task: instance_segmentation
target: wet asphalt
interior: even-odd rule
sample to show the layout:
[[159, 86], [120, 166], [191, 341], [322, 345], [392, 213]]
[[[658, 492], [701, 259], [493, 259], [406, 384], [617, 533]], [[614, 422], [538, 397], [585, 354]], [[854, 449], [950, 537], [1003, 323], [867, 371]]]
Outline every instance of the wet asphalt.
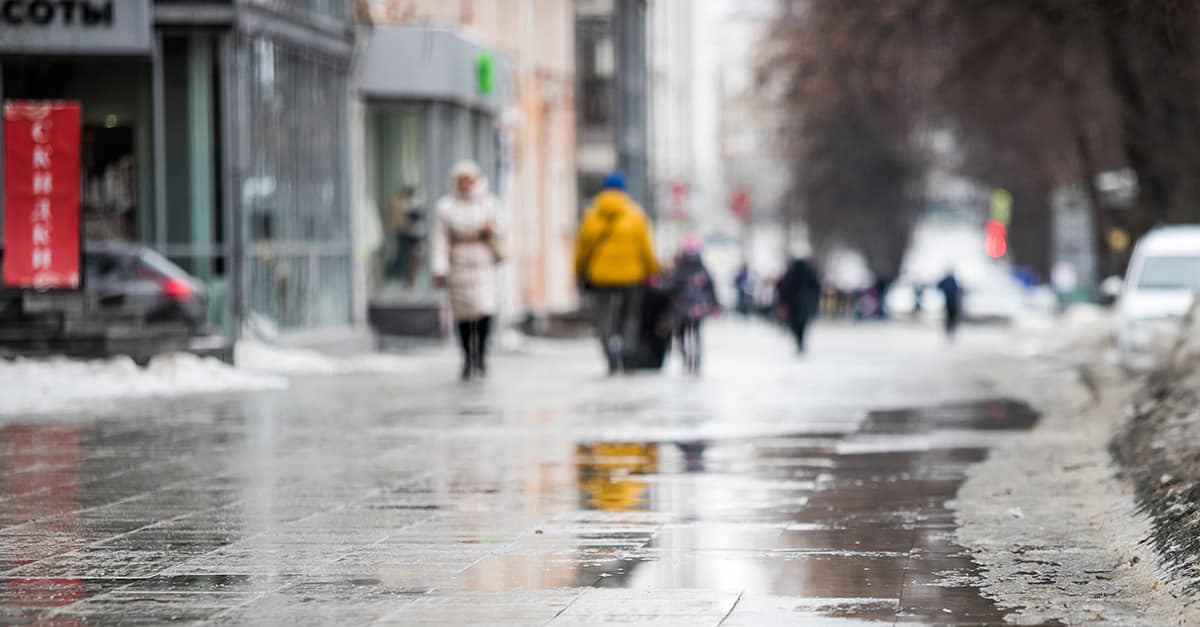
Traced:
[[816, 330], [808, 356], [796, 356], [788, 339], [763, 325], [723, 322], [708, 329], [705, 373], [690, 378], [673, 362], [666, 372], [604, 378], [596, 346], [582, 341], [535, 341], [493, 359], [488, 380], [461, 384], [451, 350], [427, 351], [409, 368], [383, 374], [293, 377], [289, 390], [141, 401], [64, 415], [19, 417], [0, 422], [0, 623], [62, 625], [192, 622], [227, 624], [575, 625], [580, 624], [727, 625], [998, 624], [1007, 612], [978, 594], [976, 565], [955, 540], [951, 503], [969, 468], [993, 447], [1036, 423], [1033, 409], [996, 395], [986, 378], [991, 345], [1008, 340], [1001, 330], [968, 330], [958, 346], [946, 347], [931, 327], [828, 324]]

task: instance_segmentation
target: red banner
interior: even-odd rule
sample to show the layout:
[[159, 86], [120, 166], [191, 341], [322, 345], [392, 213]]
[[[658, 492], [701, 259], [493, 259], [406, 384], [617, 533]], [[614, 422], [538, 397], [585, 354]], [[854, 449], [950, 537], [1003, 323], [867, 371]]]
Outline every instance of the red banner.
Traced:
[[5, 286], [41, 289], [73, 289], [79, 287], [81, 254], [80, 175], [80, 145], [81, 117], [78, 103], [9, 101], [4, 104], [4, 244], [2, 281]]

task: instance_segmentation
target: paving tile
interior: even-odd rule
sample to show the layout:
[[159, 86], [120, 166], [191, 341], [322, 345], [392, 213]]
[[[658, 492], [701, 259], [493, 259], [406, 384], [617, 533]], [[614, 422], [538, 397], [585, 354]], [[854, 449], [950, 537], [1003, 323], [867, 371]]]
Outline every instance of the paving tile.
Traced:
[[[1027, 408], [982, 397], [979, 403], [936, 406], [929, 396], [949, 383], [982, 393], [946, 350], [877, 347], [865, 358], [856, 338], [820, 357], [824, 365], [777, 354], [778, 340], [763, 329], [763, 345], [700, 379], [653, 375], [609, 379], [584, 373], [596, 350], [590, 343], [561, 343], [562, 355], [498, 355], [492, 380], [464, 387], [453, 380], [454, 355], [442, 354], [422, 370], [399, 376], [299, 376], [290, 390], [129, 403], [118, 412], [99, 411], [71, 426], [24, 425], [0, 434], [0, 574], [0, 623], [39, 621], [69, 625], [193, 621], [206, 624], [591, 625], [743, 625], [990, 621], [1000, 612], [970, 584], [977, 567], [954, 539], [955, 515], [946, 505], [987, 447], [1034, 423]], [[875, 403], [893, 408], [870, 414]]]

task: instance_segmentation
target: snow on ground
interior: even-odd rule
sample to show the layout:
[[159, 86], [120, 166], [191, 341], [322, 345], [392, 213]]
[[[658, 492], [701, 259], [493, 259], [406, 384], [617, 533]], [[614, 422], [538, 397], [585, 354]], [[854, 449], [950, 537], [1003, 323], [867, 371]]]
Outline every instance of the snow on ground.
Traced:
[[273, 375], [250, 372], [230, 366], [212, 358], [202, 358], [187, 354], [175, 354], [156, 358], [144, 369], [126, 357], [87, 361], [59, 358], [0, 361], [0, 416], [69, 412], [82, 409], [96, 403], [125, 399], [242, 390], [279, 389], [287, 386], [286, 379]]
[[333, 357], [315, 350], [277, 346], [254, 341], [241, 341], [235, 347], [235, 362], [239, 368], [251, 372], [270, 373], [290, 375], [314, 374], [337, 375], [341, 374], [390, 373], [416, 372], [423, 368], [421, 357], [411, 354], [402, 355], [378, 353], [370, 353], [346, 357]]
[[1129, 374], [1113, 356], [1111, 313], [1096, 307], [1075, 307], [1056, 320], [1017, 325], [1018, 332], [1040, 349], [1023, 364], [992, 373], [991, 379], [1007, 395], [1028, 400], [1044, 414], [1038, 426], [1007, 447], [995, 449], [985, 462], [973, 467], [953, 506], [961, 524], [956, 536], [984, 567], [983, 592], [1007, 607], [1021, 607], [1012, 618], [1023, 624], [1058, 619], [1069, 624], [1093, 623], [1170, 624], [1200, 624], [1200, 609], [1188, 594], [1180, 578], [1168, 576], [1167, 564], [1146, 540], [1154, 536], [1156, 523], [1133, 497], [1134, 485], [1119, 476], [1109, 447], [1126, 422], [1125, 406], [1144, 384], [1142, 380]]
[[1200, 311], [1194, 308], [1185, 318], [1175, 339], [1157, 361], [1158, 367], [1151, 372], [1133, 398], [1129, 411], [1130, 416], [1114, 442], [1114, 451], [1136, 489], [1139, 505], [1152, 516], [1153, 534], [1149, 539], [1167, 565], [1174, 577], [1185, 582], [1190, 593], [1200, 595], [1200, 506], [1195, 497], [1200, 490], [1200, 362]]
[[182, 396], [191, 394], [287, 388], [290, 376], [413, 372], [422, 368], [420, 356], [371, 353], [342, 358], [331, 357], [317, 351], [277, 347], [258, 342], [240, 342], [235, 349], [235, 367], [216, 360], [180, 353], [156, 358], [144, 369], [126, 357], [97, 360], [76, 360], [64, 358], [0, 360], [0, 417], [33, 414], [71, 413], [127, 399]]
[[1079, 303], [1070, 305], [1061, 315], [1030, 309], [1023, 311], [1013, 319], [1011, 327], [1015, 333], [1019, 352], [1028, 357], [1050, 357], [1087, 350], [1100, 351], [1107, 360], [1115, 358], [1114, 334], [1115, 330], [1115, 315], [1113, 310], [1092, 304]]

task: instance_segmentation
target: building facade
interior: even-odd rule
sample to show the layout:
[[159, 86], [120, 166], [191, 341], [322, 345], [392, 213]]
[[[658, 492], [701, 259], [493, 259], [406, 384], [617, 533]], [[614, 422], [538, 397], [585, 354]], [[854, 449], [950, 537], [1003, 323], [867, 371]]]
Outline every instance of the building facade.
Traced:
[[656, 200], [650, 180], [649, 98], [648, 41], [648, 0], [576, 0], [574, 4], [575, 16], [575, 44], [578, 129], [578, 181], [580, 213], [584, 209], [606, 175], [615, 170], [621, 170], [627, 178], [629, 194], [653, 215], [656, 211]]
[[83, 108], [83, 199], [87, 238], [134, 241], [158, 249], [207, 285], [212, 319], [232, 337], [250, 320], [289, 331], [363, 324], [374, 305], [408, 313], [401, 331], [441, 332], [441, 296], [432, 289], [426, 241], [432, 204], [447, 190], [450, 164], [463, 157], [478, 160], [507, 209], [511, 256], [503, 271], [503, 313], [509, 317], [571, 309], [576, 299], [571, 264], [577, 222], [574, 21], [571, 0], [81, 0], [63, 1], [13, 0], [0, 23], [0, 99], [77, 99]]
[[686, 233], [703, 235], [710, 243], [705, 255], [715, 257], [722, 253], [727, 238], [723, 237], [727, 206], [719, 196], [722, 186], [719, 156], [719, 58], [725, 48], [711, 45], [717, 36], [723, 11], [719, 2], [695, 2], [688, 0], [655, 0], [648, 5], [648, 64], [650, 75], [650, 143], [649, 148], [650, 178], [658, 212], [656, 236], [661, 249], [672, 251]]
[[762, 275], [772, 275], [782, 271], [790, 247], [807, 240], [803, 225], [790, 223], [787, 216], [795, 214], [784, 205], [791, 201], [787, 193], [791, 180], [791, 163], [786, 144], [786, 116], [779, 110], [776, 99], [762, 90], [755, 82], [756, 52], [778, 10], [778, 4], [770, 0], [745, 0], [726, 4], [715, 35], [725, 44], [719, 62], [719, 151], [722, 188], [718, 193], [724, 210], [721, 214], [727, 230], [739, 233], [743, 259]]
[[445, 328], [441, 295], [432, 289], [427, 246], [432, 204], [449, 190], [449, 168], [454, 161], [467, 157], [479, 161], [503, 203], [511, 255], [503, 270], [501, 314], [508, 319], [573, 307], [572, 246], [576, 223], [574, 165], [575, 129], [572, 13], [570, 0], [504, 0], [496, 3], [465, 0], [365, 0], [358, 3], [360, 61], [356, 88], [360, 102], [352, 126], [360, 131], [355, 152], [366, 175], [357, 185], [359, 284], [364, 305], [376, 330], [395, 335], [439, 335]]
[[207, 285], [212, 318], [228, 335], [236, 335], [243, 320], [258, 315], [286, 330], [348, 324], [352, 317], [347, 92], [354, 49], [350, 7], [336, 0], [88, 0], [45, 2], [9, 1], [0, 28], [0, 99], [75, 100], [82, 105], [82, 200], [86, 238], [136, 241], [161, 251]]

